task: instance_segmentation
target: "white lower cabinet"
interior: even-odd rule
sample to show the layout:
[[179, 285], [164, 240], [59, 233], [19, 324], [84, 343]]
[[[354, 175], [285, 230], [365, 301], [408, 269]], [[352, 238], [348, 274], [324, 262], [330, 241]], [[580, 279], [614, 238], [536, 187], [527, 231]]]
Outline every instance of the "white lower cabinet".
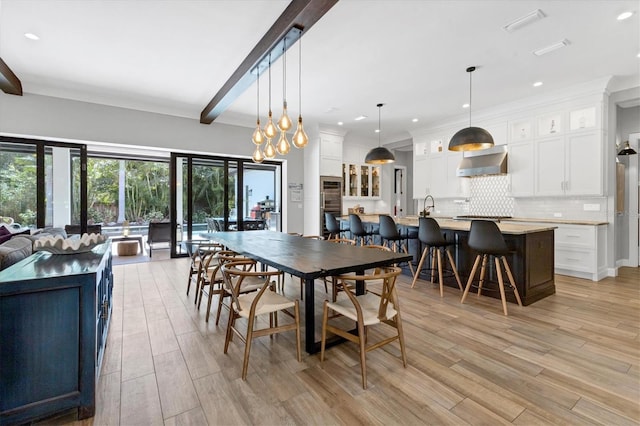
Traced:
[[607, 276], [606, 257], [606, 225], [581, 225], [559, 224], [555, 232], [555, 273], [599, 281]]

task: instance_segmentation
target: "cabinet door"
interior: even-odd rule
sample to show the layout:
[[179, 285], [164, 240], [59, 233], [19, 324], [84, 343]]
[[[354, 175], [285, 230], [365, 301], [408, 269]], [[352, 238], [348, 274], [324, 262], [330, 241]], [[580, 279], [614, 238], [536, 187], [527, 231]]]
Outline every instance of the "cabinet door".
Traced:
[[555, 196], [564, 194], [565, 180], [564, 176], [565, 168], [565, 156], [564, 141], [561, 136], [560, 138], [551, 138], [537, 141], [535, 161], [535, 191], [537, 196]]
[[365, 165], [359, 166], [360, 172], [360, 192], [358, 195], [362, 197], [366, 197], [370, 196], [370, 167]]
[[379, 166], [371, 166], [371, 196], [374, 197], [379, 197], [381, 196], [380, 189], [380, 177], [381, 171]]
[[534, 150], [534, 146], [532, 142], [526, 142], [524, 143], [510, 144], [508, 150], [508, 172], [511, 180], [510, 187], [511, 196], [517, 197], [534, 196], [534, 179], [535, 173]]
[[584, 133], [572, 135], [568, 135], [565, 142], [566, 146], [565, 150], [566, 156], [566, 169], [565, 174], [566, 178], [565, 193], [568, 195], [602, 195], [603, 191], [602, 160], [602, 152], [601, 139], [598, 131]]
[[348, 191], [347, 195], [351, 197], [358, 196], [358, 189], [359, 185], [358, 180], [358, 169], [357, 165], [353, 164], [348, 164]]
[[447, 188], [445, 196], [450, 197], [459, 197], [462, 193], [462, 188], [461, 181], [466, 178], [457, 177], [457, 169], [459, 165], [462, 158], [462, 153], [453, 152], [446, 156], [446, 160], [447, 168], [446, 172], [447, 178]]
[[414, 199], [421, 199], [430, 193], [430, 181], [429, 162], [429, 158], [425, 156], [418, 157], [414, 156], [413, 167], [413, 193]]
[[447, 165], [447, 158], [444, 156], [436, 156], [430, 157], [429, 168], [431, 189], [430, 194], [435, 197], [447, 197], [448, 186]]

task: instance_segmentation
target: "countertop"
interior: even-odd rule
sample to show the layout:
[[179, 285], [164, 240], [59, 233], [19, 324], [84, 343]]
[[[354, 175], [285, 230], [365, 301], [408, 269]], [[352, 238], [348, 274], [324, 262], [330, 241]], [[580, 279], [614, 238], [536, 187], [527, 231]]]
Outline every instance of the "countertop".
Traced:
[[[557, 227], [551, 225], [547, 226], [538, 224], [530, 224], [524, 223], [520, 224], [500, 222], [498, 226], [501, 232], [505, 234], [521, 235], [526, 234], [553, 230]], [[469, 231], [471, 223], [471, 221], [461, 220], [454, 220], [450, 218], [434, 217], [442, 229], [458, 231]], [[418, 227], [419, 221], [417, 216], [408, 216], [410, 217], [398, 218], [396, 220], [397, 225]], [[363, 222], [372, 223], [379, 223], [378, 215], [374, 214], [370, 215], [365, 214], [360, 216]]]
[[[601, 221], [578, 220], [562, 218], [535, 218], [513, 217], [506, 219], [502, 219], [500, 223], [517, 222], [553, 224], [585, 225], [594, 226], [607, 225], [609, 222]], [[368, 222], [378, 222], [378, 216], [385, 213], [366, 213], [364, 214], [359, 214], [362, 220]], [[452, 220], [452, 217], [448, 216], [429, 216], [435, 219], [440, 223], [445, 220]], [[417, 227], [418, 216], [407, 216], [396, 220], [400, 223], [404, 220], [415, 220]], [[348, 215], [343, 218], [348, 220]]]

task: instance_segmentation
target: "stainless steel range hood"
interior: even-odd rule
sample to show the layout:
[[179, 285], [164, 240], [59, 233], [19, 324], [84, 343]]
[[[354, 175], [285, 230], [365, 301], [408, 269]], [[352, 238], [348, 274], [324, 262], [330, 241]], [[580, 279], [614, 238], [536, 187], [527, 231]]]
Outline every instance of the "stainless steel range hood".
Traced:
[[464, 152], [464, 156], [459, 165], [456, 173], [458, 177], [465, 177], [489, 175], [503, 174], [507, 173], [507, 145], [498, 145], [491, 148], [482, 150]]

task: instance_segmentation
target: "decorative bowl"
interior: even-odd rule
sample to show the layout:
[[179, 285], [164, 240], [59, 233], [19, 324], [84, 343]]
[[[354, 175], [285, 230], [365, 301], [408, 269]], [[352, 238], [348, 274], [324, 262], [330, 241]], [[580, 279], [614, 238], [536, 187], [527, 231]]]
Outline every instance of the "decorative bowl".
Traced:
[[88, 252], [98, 245], [104, 243], [108, 238], [107, 236], [99, 234], [88, 234], [84, 233], [80, 238], [69, 238], [65, 239], [60, 236], [43, 237], [35, 241], [33, 247], [34, 251], [46, 251], [55, 254], [74, 254]]

